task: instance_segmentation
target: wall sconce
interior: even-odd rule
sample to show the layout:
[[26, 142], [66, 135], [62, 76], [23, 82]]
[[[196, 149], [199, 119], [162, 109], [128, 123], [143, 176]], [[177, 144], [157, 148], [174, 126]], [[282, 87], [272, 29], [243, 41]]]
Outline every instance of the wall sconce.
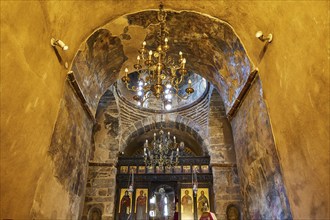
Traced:
[[60, 40], [56, 40], [55, 38], [51, 38], [51, 44], [53, 47], [58, 46], [62, 48], [62, 50], [66, 51], [66, 50], [70, 49], [69, 48], [64, 42]]
[[271, 43], [273, 36], [271, 33], [267, 35], [269, 36], [265, 37], [264, 36], [262, 31], [258, 31], [256, 34], [256, 37], [263, 42], [266, 41], [269, 43]]

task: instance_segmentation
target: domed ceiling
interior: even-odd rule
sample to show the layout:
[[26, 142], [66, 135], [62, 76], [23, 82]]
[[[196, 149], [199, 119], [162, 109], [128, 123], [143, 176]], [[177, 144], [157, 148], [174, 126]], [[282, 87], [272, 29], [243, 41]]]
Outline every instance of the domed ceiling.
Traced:
[[[119, 97], [130, 104], [138, 108], [142, 108], [143, 110], [156, 112], [167, 111], [167, 112], [174, 111], [184, 108], [188, 107], [197, 103], [209, 90], [207, 81], [204, 78], [197, 74], [192, 72], [190, 72], [185, 76], [183, 84], [178, 93], [178, 96], [173, 95], [172, 102], [172, 106], [171, 110], [165, 110], [163, 102], [159, 99], [152, 95], [144, 102], [140, 106], [138, 102], [133, 99], [133, 97], [137, 93], [127, 89], [124, 83], [120, 80], [117, 81], [116, 86], [116, 90]], [[196, 91], [189, 96], [186, 95], [185, 90], [188, 86], [187, 82], [189, 78], [192, 83], [192, 88]], [[137, 86], [137, 71], [128, 75], [131, 79], [130, 86]]]
[[[231, 109], [236, 99], [246, 83], [253, 66], [245, 51], [243, 46], [233, 30], [228, 24], [218, 19], [203, 15], [195, 12], [183, 11], [178, 12], [167, 10], [166, 24], [168, 31], [169, 49], [168, 53], [172, 55], [174, 60], [177, 60], [181, 50], [187, 59], [186, 68], [193, 73], [200, 75], [213, 85], [214, 85], [220, 94], [225, 106], [227, 112]], [[112, 84], [124, 75], [124, 69], [128, 68], [131, 73], [143, 41], [147, 41], [147, 49], [157, 47], [157, 35], [159, 28], [157, 20], [157, 10], [151, 10], [121, 16], [118, 18], [109, 22], [95, 31], [81, 47], [77, 54], [73, 63], [72, 69], [75, 74], [77, 83], [81, 86], [89, 107], [94, 114], [96, 111], [99, 99]], [[176, 101], [176, 109], [182, 106], [186, 106], [197, 101], [207, 86], [205, 82], [200, 78], [193, 82], [198, 91], [188, 102], [184, 101]], [[148, 105], [142, 107], [147, 109], [158, 110], [162, 108], [160, 106], [152, 105], [153, 100], [149, 100]], [[118, 82], [118, 87], [121, 95], [130, 102], [130, 95], [125, 95], [120, 82]]]

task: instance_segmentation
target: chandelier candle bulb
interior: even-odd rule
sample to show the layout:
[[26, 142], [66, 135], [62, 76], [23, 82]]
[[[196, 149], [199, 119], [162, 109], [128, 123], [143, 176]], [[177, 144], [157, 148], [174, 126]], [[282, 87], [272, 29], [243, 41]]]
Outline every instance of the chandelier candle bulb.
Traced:
[[153, 53], [151, 49], [149, 52], [149, 60], [153, 59], [152, 58], [152, 55]]
[[191, 88], [192, 84], [192, 82], [189, 78], [188, 83], [188, 87]]
[[169, 48], [168, 43], [168, 38], [165, 38], [164, 42], [165, 40], [165, 44], [164, 47], [163, 47], [166, 52]]

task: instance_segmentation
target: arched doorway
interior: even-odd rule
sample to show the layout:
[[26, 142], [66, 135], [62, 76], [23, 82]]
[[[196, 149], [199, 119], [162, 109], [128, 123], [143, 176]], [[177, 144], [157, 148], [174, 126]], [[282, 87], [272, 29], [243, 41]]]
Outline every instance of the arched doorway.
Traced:
[[[252, 138], [246, 138], [247, 144], [243, 141], [246, 134], [250, 134], [249, 128], [240, 129], [241, 121], [245, 120], [244, 115], [249, 108], [245, 107], [243, 113], [233, 121], [236, 136], [235, 141], [240, 144], [238, 148], [240, 166], [238, 168], [238, 174], [243, 182], [241, 186], [243, 193], [245, 205], [245, 215], [261, 215], [269, 217], [274, 216], [269, 207], [264, 207], [263, 203], [253, 203], [253, 201], [262, 201], [266, 198], [266, 194], [272, 191], [275, 186], [274, 177], [275, 173], [281, 173], [277, 157], [271, 157], [271, 152], [276, 151], [268, 119], [267, 111], [262, 98], [262, 94], [257, 92], [262, 90], [259, 79], [255, 77], [256, 72], [245, 51], [238, 37], [228, 24], [218, 19], [192, 12], [182, 11], [184, 12], [171, 12], [169, 18], [169, 26], [175, 30], [171, 37], [178, 43], [176, 49], [181, 49], [191, 57], [191, 62], [188, 66], [194, 71], [199, 73], [217, 89], [224, 104], [224, 110], [228, 117], [233, 117], [232, 111], [236, 109], [255, 78], [252, 100], [253, 105], [261, 108], [256, 112], [261, 112], [263, 116], [261, 121], [256, 120], [257, 115], [251, 114], [253, 118], [249, 118], [249, 122], [260, 122], [267, 132], [263, 137], [268, 140], [264, 141], [260, 140], [258, 135], [252, 135]], [[93, 122], [98, 104], [97, 100], [117, 79], [128, 57], [132, 56], [134, 48], [129, 40], [134, 34], [139, 33], [145, 38], [151, 38], [154, 34], [153, 26], [149, 24], [155, 16], [155, 11], [144, 11], [122, 17], [126, 26], [123, 30], [119, 30], [115, 27], [118, 21], [113, 21], [94, 32], [83, 46], [84, 50], [78, 52], [70, 73], [71, 83], [76, 92], [85, 111]], [[115, 169], [114, 164], [117, 155], [127, 144], [119, 137], [119, 142], [114, 145], [110, 153], [113, 157], [109, 163]], [[285, 204], [277, 215], [291, 216], [285, 193], [285, 190], [281, 190], [284, 199], [280, 204]], [[57, 151], [56, 140], [61, 138], [54, 136], [54, 142], [51, 146], [51, 153], [57, 161], [63, 159], [62, 151]], [[224, 175], [219, 171], [225, 167], [229, 167], [235, 170], [236, 164], [225, 165], [221, 162], [211, 162], [213, 169], [218, 171], [219, 175]], [[216, 156], [227, 146], [210, 145], [207, 150]], [[84, 134], [89, 136], [91, 122], [84, 118], [84, 122], [78, 130], [82, 128]], [[248, 151], [255, 149], [260, 153], [260, 157], [254, 157], [244, 152], [246, 145], [250, 145]], [[79, 181], [84, 177], [85, 173], [76, 170], [78, 183], [67, 183], [67, 189], [75, 184], [79, 185]], [[56, 173], [60, 173], [67, 166], [72, 166], [68, 162], [65, 167], [61, 166], [56, 168]], [[223, 203], [219, 203], [216, 209], [224, 214]], [[262, 166], [266, 160], [267, 171], [254, 169]], [[65, 110], [58, 116], [71, 118]], [[237, 174], [229, 169], [227, 180], [233, 179], [231, 173]], [[254, 182], [259, 183], [254, 191], [250, 189]], [[78, 129], [72, 120], [69, 125], [76, 129]], [[185, 38], [180, 37], [180, 33], [187, 33]], [[71, 102], [70, 93], [65, 101]], [[113, 213], [110, 205], [109, 210], [107, 214]], [[61, 123], [54, 133], [61, 129]], [[259, 133], [255, 127], [252, 133]], [[282, 180], [279, 188], [283, 189]], [[78, 192], [80, 187], [73, 187]], [[268, 150], [261, 152], [266, 146]], [[97, 163], [105, 161], [92, 161]], [[81, 141], [86, 144], [86, 139]], [[76, 168], [81, 171], [82, 167]], [[252, 197], [257, 199], [248, 200]], [[256, 179], [251, 180], [251, 176]], [[239, 200], [236, 196], [234, 199]]]
[[[120, 219], [120, 207], [122, 198], [125, 192], [129, 189], [133, 179], [134, 179], [133, 189], [129, 196], [132, 201], [129, 219], [136, 219], [139, 215], [138, 209], [139, 205], [139, 196], [146, 196], [147, 205], [144, 219], [172, 219], [175, 212], [179, 214], [179, 219], [194, 219], [194, 213], [198, 219], [202, 213], [197, 209], [201, 208], [198, 202], [201, 202], [204, 195], [204, 202], [207, 207], [208, 211], [214, 211], [213, 194], [213, 177], [210, 165], [210, 157], [207, 155], [196, 155], [190, 148], [190, 146], [186, 146], [187, 149], [180, 151], [179, 161], [177, 165], [170, 167], [165, 166], [163, 169], [157, 165], [153, 166], [146, 165], [143, 156], [143, 146], [138, 147], [138, 141], [130, 140], [135, 143], [135, 152], [129, 147], [126, 148], [127, 152], [123, 152], [119, 157], [117, 167], [118, 171], [116, 179], [117, 187], [116, 191], [117, 195], [116, 204], [116, 219]], [[178, 143], [185, 138], [184, 132], [181, 132], [181, 136], [178, 137]], [[194, 194], [192, 182], [197, 183], [198, 188]], [[175, 133], [172, 129], [170, 133]], [[165, 127], [164, 130], [170, 129]]]

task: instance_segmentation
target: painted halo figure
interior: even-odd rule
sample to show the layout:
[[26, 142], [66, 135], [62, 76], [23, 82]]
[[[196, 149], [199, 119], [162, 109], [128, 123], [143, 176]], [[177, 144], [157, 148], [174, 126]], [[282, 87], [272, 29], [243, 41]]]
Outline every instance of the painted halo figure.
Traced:
[[128, 191], [126, 190], [124, 195], [121, 200], [120, 205], [120, 220], [127, 220], [130, 214], [130, 211], [131, 199], [130, 199]]
[[140, 190], [140, 195], [137, 197], [136, 202], [136, 220], [145, 220], [146, 218], [146, 209], [147, 199], [145, 194], [143, 190]]

